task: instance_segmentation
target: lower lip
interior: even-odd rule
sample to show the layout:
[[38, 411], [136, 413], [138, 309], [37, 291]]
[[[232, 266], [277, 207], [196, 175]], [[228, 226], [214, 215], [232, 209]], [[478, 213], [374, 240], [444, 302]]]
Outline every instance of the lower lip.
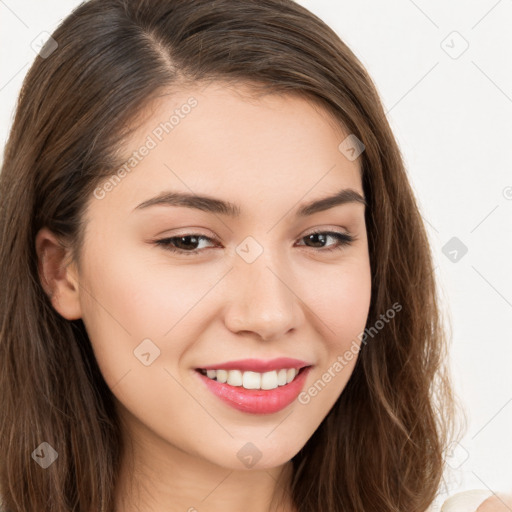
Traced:
[[246, 389], [241, 386], [232, 386], [226, 383], [221, 383], [211, 379], [197, 371], [194, 371], [206, 385], [209, 390], [223, 401], [234, 408], [243, 412], [255, 414], [270, 414], [280, 411], [292, 403], [297, 398], [303, 387], [311, 366], [301, 371], [292, 382], [271, 390], [250, 390]]

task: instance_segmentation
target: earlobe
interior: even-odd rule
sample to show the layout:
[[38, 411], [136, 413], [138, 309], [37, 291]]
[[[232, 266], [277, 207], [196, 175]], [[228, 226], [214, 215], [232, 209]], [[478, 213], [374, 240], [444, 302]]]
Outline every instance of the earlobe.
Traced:
[[79, 285], [76, 270], [74, 263], [68, 261], [69, 251], [64, 247], [55, 234], [45, 227], [38, 232], [35, 239], [35, 245], [38, 261], [38, 271], [41, 284], [45, 292], [48, 296], [54, 308], [60, 315], [69, 320], [75, 320], [81, 318], [81, 310], [79, 298]]

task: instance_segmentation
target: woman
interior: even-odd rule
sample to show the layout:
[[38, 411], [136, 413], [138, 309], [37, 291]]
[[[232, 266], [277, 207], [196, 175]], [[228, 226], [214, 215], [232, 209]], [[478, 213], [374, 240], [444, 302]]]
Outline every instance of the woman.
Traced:
[[443, 456], [454, 437], [455, 403], [445, 363], [447, 344], [436, 299], [436, 287], [428, 240], [402, 160], [374, 85], [358, 59], [327, 25], [292, 0], [159, 0], [90, 0], [79, 7], [59, 25], [24, 80], [0, 178], [1, 371], [0, 492], [5, 510], [99, 511], [174, 510], [319, 511], [425, 511], [432, 505], [443, 477]]

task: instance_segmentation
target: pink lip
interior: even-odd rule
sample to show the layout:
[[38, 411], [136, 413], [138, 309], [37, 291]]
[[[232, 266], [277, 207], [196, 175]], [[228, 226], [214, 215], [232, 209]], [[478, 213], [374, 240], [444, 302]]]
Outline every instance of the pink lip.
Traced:
[[203, 375], [198, 371], [194, 372], [205, 384], [210, 391], [230, 406], [243, 412], [255, 414], [268, 414], [275, 413], [283, 409], [289, 405], [297, 398], [303, 387], [311, 366], [303, 369], [292, 382], [283, 386], [279, 386], [271, 390], [257, 390], [253, 389], [249, 390], [239, 386], [233, 386], [213, 380]]
[[306, 366], [311, 366], [311, 363], [291, 358], [281, 357], [270, 360], [247, 359], [225, 362], [202, 367], [200, 369], [209, 370], [215, 370], [219, 369], [228, 370], [232, 370], [237, 369], [243, 371], [250, 371], [262, 373], [274, 370], [294, 368], [299, 369]]

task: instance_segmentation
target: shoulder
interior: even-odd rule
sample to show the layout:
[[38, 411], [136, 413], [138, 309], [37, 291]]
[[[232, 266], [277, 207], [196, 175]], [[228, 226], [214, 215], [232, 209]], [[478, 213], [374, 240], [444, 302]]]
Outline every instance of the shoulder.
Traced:
[[496, 494], [489, 490], [478, 489], [461, 492], [454, 495], [447, 499], [443, 504], [440, 512], [509, 512], [512, 508], [512, 495], [506, 495], [500, 493]]
[[507, 494], [497, 493], [499, 494], [494, 494], [486, 500], [478, 507], [477, 512], [510, 512], [512, 509], [512, 494]]

